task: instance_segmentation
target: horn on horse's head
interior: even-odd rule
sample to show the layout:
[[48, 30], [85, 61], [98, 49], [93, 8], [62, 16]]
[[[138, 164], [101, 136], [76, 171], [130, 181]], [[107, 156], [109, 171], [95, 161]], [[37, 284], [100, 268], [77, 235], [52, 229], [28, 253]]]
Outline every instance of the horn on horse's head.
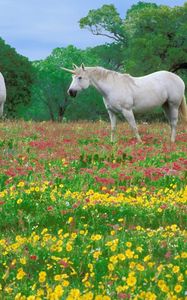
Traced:
[[75, 74], [75, 71], [73, 70], [68, 69], [63, 67], [60, 68], [70, 73]]

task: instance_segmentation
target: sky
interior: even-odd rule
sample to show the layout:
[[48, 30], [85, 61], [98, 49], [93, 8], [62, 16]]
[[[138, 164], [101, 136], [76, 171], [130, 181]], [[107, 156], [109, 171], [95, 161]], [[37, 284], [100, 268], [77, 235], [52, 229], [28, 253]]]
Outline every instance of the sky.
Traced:
[[[121, 17], [124, 18], [128, 9], [140, 0], [117, 0], [113, 1], [101, 0], [0, 0], [0, 37], [8, 44], [12, 47], [15, 48], [18, 53], [27, 57], [31, 60], [45, 59], [52, 51], [55, 47], [66, 47], [69, 45], [73, 45], [80, 49], [84, 49], [87, 47], [91, 47], [111, 41], [107, 37], [95, 36], [85, 29], [80, 29], [79, 24], [79, 20], [87, 15], [89, 10], [99, 8], [104, 4], [114, 4]], [[153, 2], [157, 4], [167, 5], [172, 7], [176, 5], [182, 5], [187, 1], [183, 0], [148, 0], [143, 2]]]

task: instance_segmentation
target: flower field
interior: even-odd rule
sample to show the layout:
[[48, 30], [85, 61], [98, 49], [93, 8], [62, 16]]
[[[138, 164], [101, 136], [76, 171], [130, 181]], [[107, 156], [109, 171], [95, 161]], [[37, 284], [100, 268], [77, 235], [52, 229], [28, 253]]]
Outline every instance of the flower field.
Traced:
[[131, 299], [154, 300], [187, 299], [187, 205], [187, 134], [179, 124], [176, 144], [170, 145], [170, 130], [167, 124], [139, 124], [139, 130], [143, 140], [142, 144], [137, 143], [126, 123], [120, 123], [117, 132], [117, 143], [110, 144], [110, 124], [105, 122], [88, 123], [84, 122], [59, 124], [47, 122], [40, 123], [28, 122], [8, 122], [0, 122], [0, 299], [31, 300], [49, 299], [54, 300], [62, 299], [73, 300], [106, 300]]

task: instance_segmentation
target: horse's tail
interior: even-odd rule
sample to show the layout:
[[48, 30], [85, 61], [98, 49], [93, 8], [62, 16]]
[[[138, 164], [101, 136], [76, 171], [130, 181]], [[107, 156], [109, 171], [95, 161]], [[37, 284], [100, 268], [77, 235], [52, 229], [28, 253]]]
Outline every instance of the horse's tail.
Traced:
[[179, 107], [179, 113], [183, 123], [186, 131], [187, 131], [187, 107], [185, 95], [184, 95], [181, 103]]

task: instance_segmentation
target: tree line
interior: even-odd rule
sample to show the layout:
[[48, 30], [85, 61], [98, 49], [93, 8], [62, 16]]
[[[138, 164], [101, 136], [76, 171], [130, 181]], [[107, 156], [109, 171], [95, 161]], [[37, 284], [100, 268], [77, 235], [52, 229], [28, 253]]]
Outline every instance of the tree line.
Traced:
[[90, 10], [87, 15], [79, 21], [80, 28], [89, 30], [90, 34], [106, 36], [110, 42], [106, 44], [83, 50], [79, 49], [72, 45], [65, 48], [55, 48], [52, 52], [46, 59], [32, 62], [17, 53], [12, 47], [8, 45], [0, 38], [0, 70], [4, 75], [7, 87], [7, 100], [5, 108], [5, 112], [8, 118], [23, 118], [27, 120], [31, 119], [40, 121], [45, 120], [62, 121], [63, 118], [67, 120], [89, 119], [94, 120], [107, 118], [107, 114], [104, 107], [101, 97], [92, 87], [79, 95], [76, 100], [72, 100], [67, 94], [67, 89], [71, 81], [71, 76], [62, 70], [61, 66], [71, 68], [73, 63], [80, 65], [83, 61], [86, 66], [100, 66], [121, 72], [125, 72], [135, 76], [141, 76], [155, 71], [163, 69], [178, 73], [187, 83], [187, 2], [182, 6], [171, 7], [149, 3], [145, 3], [140, 1], [128, 10], [125, 17], [122, 19], [114, 5], [104, 5], [100, 8], [95, 10]]

